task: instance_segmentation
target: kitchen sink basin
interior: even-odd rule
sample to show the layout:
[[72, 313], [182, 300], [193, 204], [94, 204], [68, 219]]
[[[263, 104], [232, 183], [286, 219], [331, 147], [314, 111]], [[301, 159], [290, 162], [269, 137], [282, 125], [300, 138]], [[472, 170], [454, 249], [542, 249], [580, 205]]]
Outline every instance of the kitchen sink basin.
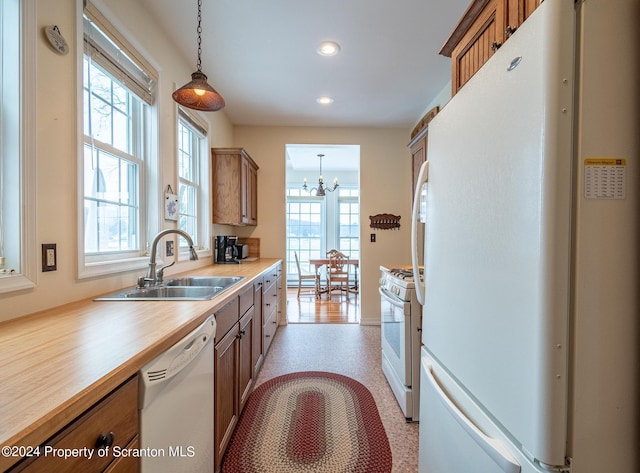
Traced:
[[169, 280], [160, 286], [154, 286], [146, 288], [140, 288], [134, 287], [96, 298], [95, 301], [112, 300], [129, 301], [144, 300], [148, 301], [153, 300], [208, 300], [227, 289], [236, 283], [243, 279], [243, 277], [187, 277]]
[[227, 288], [241, 280], [243, 276], [233, 277], [218, 277], [196, 276], [191, 277], [185, 277], [168, 280], [164, 284], [164, 286], [171, 287], [175, 286], [192, 287], [199, 287], [203, 286]]

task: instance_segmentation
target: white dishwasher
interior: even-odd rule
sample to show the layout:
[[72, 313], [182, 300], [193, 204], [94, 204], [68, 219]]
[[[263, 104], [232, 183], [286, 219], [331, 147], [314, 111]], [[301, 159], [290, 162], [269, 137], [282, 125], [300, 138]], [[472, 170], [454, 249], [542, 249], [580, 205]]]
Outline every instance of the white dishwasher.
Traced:
[[214, 471], [214, 354], [213, 341], [215, 337], [216, 322], [213, 314], [203, 324], [141, 369], [142, 384], [140, 394], [141, 424], [141, 473], [202, 473]]

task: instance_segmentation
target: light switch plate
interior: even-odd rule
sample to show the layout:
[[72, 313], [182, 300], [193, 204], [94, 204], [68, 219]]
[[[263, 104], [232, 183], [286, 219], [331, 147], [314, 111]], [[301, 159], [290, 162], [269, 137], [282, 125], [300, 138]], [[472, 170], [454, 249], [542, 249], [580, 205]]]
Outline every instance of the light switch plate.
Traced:
[[42, 272], [57, 271], [57, 258], [56, 243], [50, 243], [48, 244], [42, 244]]

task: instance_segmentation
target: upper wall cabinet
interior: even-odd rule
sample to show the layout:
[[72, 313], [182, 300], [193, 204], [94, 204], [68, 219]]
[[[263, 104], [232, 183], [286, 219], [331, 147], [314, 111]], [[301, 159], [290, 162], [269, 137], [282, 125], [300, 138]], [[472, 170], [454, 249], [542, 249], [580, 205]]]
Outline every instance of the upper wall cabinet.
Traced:
[[213, 223], [217, 224], [238, 225], [257, 225], [257, 176], [258, 166], [243, 148], [212, 148], [212, 193]]
[[439, 53], [452, 58], [452, 95], [454, 95], [517, 29], [543, 0], [474, 0]]

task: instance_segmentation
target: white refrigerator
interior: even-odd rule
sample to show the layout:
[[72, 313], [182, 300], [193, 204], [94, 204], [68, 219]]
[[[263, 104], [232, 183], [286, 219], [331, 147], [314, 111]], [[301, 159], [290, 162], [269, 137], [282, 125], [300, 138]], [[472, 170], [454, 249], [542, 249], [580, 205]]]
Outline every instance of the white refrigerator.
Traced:
[[[640, 34], [636, 32], [640, 8], [639, 0], [545, 0], [430, 123], [427, 162], [423, 165], [414, 204], [412, 239], [413, 265], [425, 264], [424, 285], [418, 285], [419, 300], [423, 303], [419, 463], [421, 473], [470, 473], [566, 471], [577, 473], [640, 472], [640, 252], [639, 214], [640, 88]], [[418, 246], [424, 245], [424, 261], [418, 261]], [[417, 214], [421, 205], [426, 213], [423, 224]], [[423, 242], [418, 240], [419, 226], [424, 225]]]

